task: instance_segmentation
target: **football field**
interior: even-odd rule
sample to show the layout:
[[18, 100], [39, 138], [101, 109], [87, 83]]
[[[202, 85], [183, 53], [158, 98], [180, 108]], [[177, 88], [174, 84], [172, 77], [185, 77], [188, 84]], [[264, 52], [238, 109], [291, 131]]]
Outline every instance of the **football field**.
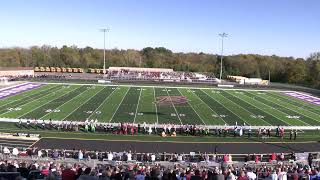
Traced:
[[96, 119], [100, 122], [103, 122], [154, 123], [162, 124], [167, 123], [180, 124], [227, 125], [238, 125], [275, 126], [279, 125], [298, 126], [319, 126], [320, 122], [320, 105], [310, 103], [288, 95], [280, 91], [270, 91], [226, 89], [226, 90], [210, 88], [162, 87], [153, 87], [149, 86], [137, 87], [123, 85], [119, 86], [85, 85], [67, 84], [47, 84], [0, 99], [0, 118], [24, 119], [82, 121]]

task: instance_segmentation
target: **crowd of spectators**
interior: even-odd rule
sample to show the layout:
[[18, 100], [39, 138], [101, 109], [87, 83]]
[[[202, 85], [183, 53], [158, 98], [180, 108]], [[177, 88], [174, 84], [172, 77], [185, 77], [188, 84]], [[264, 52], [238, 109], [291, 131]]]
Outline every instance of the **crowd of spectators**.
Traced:
[[214, 74], [212, 73], [204, 73], [184, 72], [174, 72], [176, 71], [170, 72], [155, 72], [149, 71], [151, 72], [141, 71], [135, 71], [127, 69], [122, 69], [115, 71], [116, 70], [110, 71], [108, 71], [106, 75], [109, 78], [119, 78], [128, 79], [135, 78], [153, 80], [153, 79], [157, 80], [161, 79], [166, 80], [214, 80], [215, 78]]
[[83, 180], [146, 180], [203, 180], [252, 180], [259, 179], [282, 180], [292, 179], [293, 180], [316, 180], [320, 179], [319, 164], [308, 164], [292, 162], [292, 163], [280, 161], [274, 164], [267, 163], [263, 164], [243, 164], [223, 163], [213, 166], [203, 165], [196, 163], [180, 164], [182, 163], [168, 163], [164, 164], [155, 162], [156, 163], [132, 162], [128, 163], [111, 161], [104, 163], [100, 161], [93, 165], [79, 161], [72, 161], [43, 158], [42, 159], [32, 158], [27, 158], [1, 157], [0, 164], [0, 179], [42, 179]]

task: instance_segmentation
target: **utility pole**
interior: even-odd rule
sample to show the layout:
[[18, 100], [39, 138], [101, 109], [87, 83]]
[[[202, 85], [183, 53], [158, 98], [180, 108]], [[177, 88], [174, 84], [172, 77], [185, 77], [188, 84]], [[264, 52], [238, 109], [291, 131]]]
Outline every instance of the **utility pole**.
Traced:
[[221, 61], [220, 74], [220, 82], [222, 79], [222, 74], [223, 62], [223, 58], [224, 44], [224, 38], [228, 36], [228, 34], [224, 32], [223, 33], [218, 35], [221, 37], [222, 43], [221, 57]]
[[270, 85], [271, 81], [270, 70], [268, 71], [269, 73], [269, 80], [268, 85]]
[[105, 42], [106, 32], [109, 32], [111, 30], [108, 28], [104, 28], [100, 29], [101, 33], [102, 31], [104, 35], [104, 58], [103, 69], [103, 73], [105, 77], [106, 71], [106, 66], [105, 51]]

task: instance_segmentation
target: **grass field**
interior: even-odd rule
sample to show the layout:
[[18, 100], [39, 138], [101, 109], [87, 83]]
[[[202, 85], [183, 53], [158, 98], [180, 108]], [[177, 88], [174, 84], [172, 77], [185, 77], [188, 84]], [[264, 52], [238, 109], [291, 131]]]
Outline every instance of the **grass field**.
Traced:
[[226, 124], [231, 125], [237, 124], [264, 125], [315, 126], [319, 126], [320, 122], [320, 106], [313, 104], [285, 95], [281, 92], [271, 91], [227, 90], [203, 88], [182, 88], [174, 87], [170, 88], [160, 87], [143, 87], [117, 86], [77, 85], [50, 84], [25, 92], [0, 100], [0, 118], [42, 119], [82, 121], [88, 119], [97, 119], [101, 122], [111, 122], [160, 123], [220, 125]]

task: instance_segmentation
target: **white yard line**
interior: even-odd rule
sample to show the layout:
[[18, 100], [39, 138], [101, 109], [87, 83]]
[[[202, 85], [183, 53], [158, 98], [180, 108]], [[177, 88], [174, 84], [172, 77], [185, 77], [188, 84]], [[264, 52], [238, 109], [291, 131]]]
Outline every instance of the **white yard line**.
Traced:
[[[260, 108], [259, 107], [258, 105], [254, 106], [261, 110], [267, 113], [268, 114], [269, 114], [276, 118], [282, 120], [280, 121], [284, 122], [290, 126], [294, 125], [292, 124], [291, 124], [283, 120], [282, 119], [282, 118], [275, 116], [272, 114], [267, 112]], [[271, 109], [275, 110], [283, 114], [287, 115], [289, 115], [285, 113], [276, 109], [275, 109], [272, 107], [260, 101], [256, 100], [257, 101], [262, 104], [270, 108]], [[247, 95], [243, 94], [244, 95], [248, 97], [249, 98], [253, 98]], [[250, 104], [252, 105], [254, 105], [248, 102], [248, 101], [244, 100], [245, 101]]]
[[[157, 124], [159, 123], [158, 118], [159, 120], [157, 107], [156, 103], [155, 103], [154, 103], [156, 110], [156, 114]], [[154, 94], [153, 92], [154, 96], [154, 102], [155, 102], [156, 102], [155, 91], [155, 87], [153, 87], [153, 90]]]
[[[289, 102], [285, 101], [285, 103], [290, 105], [294, 107], [295, 108], [290, 109], [283, 105], [277, 104], [289, 110], [295, 111], [297, 113], [304, 116], [312, 119], [316, 121], [320, 122], [320, 118], [319, 120], [309, 116], [301, 113], [295, 110], [299, 108], [298, 106], [294, 105]], [[319, 115], [313, 112], [308, 110], [309, 109], [304, 109], [302, 110], [307, 111], [308, 114], [312, 114], [314, 115], [319, 116]], [[276, 98], [271, 95], [270, 99], [272, 99], [276, 100], [278, 98]], [[269, 99], [265, 99], [268, 100], [269, 102], [273, 102], [269, 100]], [[274, 102], [276, 102], [275, 100]], [[310, 107], [312, 107], [311, 105]]]
[[[252, 102], [247, 101], [244, 99], [239, 98], [241, 99], [241, 100], [253, 106], [258, 109], [259, 109], [265, 113], [270, 115], [279, 120], [289, 125], [288, 123], [284, 121], [280, 118], [276, 116], [275, 116], [272, 114], [263, 110], [264, 109], [259, 108], [259, 106], [256, 106], [251, 103]], [[229, 93], [230, 95], [236, 97], [234, 94]], [[248, 95], [243, 94], [246, 96]], [[263, 102], [258, 101], [261, 103]], [[268, 124], [270, 124], [272, 126], [269, 122]], [[250, 98], [249, 96], [248, 98]], [[266, 120], [265, 122], [267, 122]]]
[[127, 91], [128, 92], [126, 92], [118, 106], [116, 110], [110, 119], [109, 122], [110, 123], [113, 119], [115, 115], [123, 101], [130, 89], [129, 87]]
[[189, 89], [195, 96], [203, 102], [203, 104], [204, 104], [211, 109], [211, 111], [215, 114], [226, 124], [227, 124], [221, 116], [220, 118], [220, 115], [215, 111], [206, 103], [197, 95], [190, 89]]
[[93, 116], [101, 106], [105, 104], [105, 103], [109, 98], [110, 97], [111, 97], [113, 93], [118, 89], [116, 87], [105, 99], [93, 112], [88, 118], [90, 121], [91, 116]]
[[[102, 88], [102, 89], [98, 91], [93, 95], [85, 101], [80, 104], [79, 103], [77, 108], [76, 108], [61, 120], [61, 121], [65, 120], [68, 116], [75, 112], [75, 111], [81, 107], [85, 104], [95, 96], [101, 91], [105, 88]], [[89, 90], [88, 88], [86, 91]]]
[[205, 94], [207, 94], [210, 98], [214, 100], [229, 111], [233, 114], [235, 115], [246, 123], [246, 125], [251, 125], [247, 122], [241, 117], [240, 116], [229, 109], [219, 101], [217, 100], [216, 100], [206, 92], [202, 90]]
[[[149, 85], [151, 86], [146, 85], [140, 86], [142, 85], [122, 85], [104, 84], [92, 84], [88, 83], [84, 84], [78, 83], [54, 83], [50, 82], [52, 83], [45, 83], [48, 84], [56, 84], [73, 85], [83, 85], [100, 86], [110, 86], [127, 87], [147, 87], [145, 88], [150, 87], [150, 88], [155, 87], [166, 88], [171, 89], [174, 88], [187, 89], [191, 88], [187, 86], [159, 86]], [[247, 89], [231, 88], [227, 88], [209, 87], [192, 87], [194, 89], [205, 89], [222, 90], [228, 90], [249, 91], [254, 91], [271, 92], [297, 92], [299, 91], [285, 90], [279, 90], [255, 89]]]
[[[53, 91], [46, 95], [38, 98], [34, 99], [33, 100], [19, 106], [17, 107], [20, 108], [28, 104], [38, 100], [44, 97], [48, 96], [53, 93], [55, 93], [63, 89], [58, 89], [54, 91]], [[2, 116], [6, 114], [11, 112], [12, 111], [9, 111], [5, 112], [1, 114], [0, 115]]]
[[[46, 105], [59, 98], [76, 90], [77, 89], [79, 88], [77, 88], [71, 91], [67, 91], [66, 93], [64, 93], [57, 97], [53, 99], [52, 100], [45, 103], [40, 106], [36, 107], [37, 108], [32, 109], [29, 111], [18, 117], [19, 120], [22, 116], [23, 116], [35, 110], [40, 108], [45, 105]], [[49, 96], [49, 95], [53, 93], [53, 92], [45, 96], [41, 96], [44, 97]], [[62, 89], [57, 90], [60, 91], [64, 89]], [[57, 91], [54, 91], [54, 93], [57, 93]], [[28, 102], [27, 104], [29, 104]]]
[[[236, 103], [231, 100], [223, 95], [219, 94], [217, 95], [220, 96], [224, 98], [228, 101], [230, 102], [241, 109], [242, 109], [247, 112], [251, 115], [253, 114], [253, 113], [243, 107]], [[265, 122], [262, 118], [261, 120], [263, 121], [270, 125], [272, 125], [266, 121]], [[230, 108], [229, 110], [231, 111]]]
[[[189, 106], [190, 106], [200, 119], [203, 123], [205, 126], [206, 124], [199, 114], [197, 112], [189, 102], [188, 100], [187, 102]], [[183, 94], [181, 93], [179, 89], [177, 89], [181, 96], [182, 95], [183, 97]]]
[[[301, 114], [298, 112], [292, 109], [290, 109], [278, 103], [276, 104], [290, 111], [293, 111], [300, 115], [311, 118], [312, 119], [318, 121], [318, 120], [312, 118], [303, 114]], [[270, 100], [263, 97], [264, 96], [258, 96], [265, 100], [272, 103], [276, 103], [276, 100], [275, 102], [271, 101]], [[311, 125], [299, 119], [294, 119], [297, 120], [311, 126]], [[285, 114], [287, 114], [286, 112]]]
[[168, 95], [170, 98], [171, 104], [172, 104], [177, 116], [180, 121], [181, 125], [183, 124], [179, 114], [178, 113], [175, 106], [174, 107], [174, 103], [173, 103], [170, 95], [169, 94], [167, 88], [166, 91]]
[[[72, 98], [61, 105], [55, 108], [56, 109], [58, 109], [67, 103], [71, 101], [75, 98], [81, 95], [87, 91], [89, 90], [87, 89], [85, 90], [79, 94], [73, 97]], [[46, 114], [40, 118], [39, 117], [40, 120], [44, 117], [51, 114], [51, 113], [55, 113], [54, 112], [50, 112]]]
[[[2, 107], [14, 102], [21, 100], [21, 99], [29, 97], [36, 94], [41, 93], [44, 91], [47, 91], [53, 88], [55, 87], [52, 87], [52, 88], [46, 89], [42, 90], [44, 89], [41, 90], [37, 93], [32, 94], [25, 96], [22, 97], [16, 100], [10, 101], [9, 102], [2, 105], [0, 107]], [[24, 91], [26, 92], [30, 92], [35, 89], [31, 89], [31, 91]], [[12, 96], [8, 96], [11, 97], [12, 97], [20, 94], [20, 93]], [[23, 93], [25, 92], [20, 92]], [[39, 88], [41, 88], [40, 86]]]
[[133, 123], [135, 123], [136, 118], [139, 106], [141, 94], [142, 92], [142, 88], [140, 88], [140, 92], [137, 105], [135, 114]]

